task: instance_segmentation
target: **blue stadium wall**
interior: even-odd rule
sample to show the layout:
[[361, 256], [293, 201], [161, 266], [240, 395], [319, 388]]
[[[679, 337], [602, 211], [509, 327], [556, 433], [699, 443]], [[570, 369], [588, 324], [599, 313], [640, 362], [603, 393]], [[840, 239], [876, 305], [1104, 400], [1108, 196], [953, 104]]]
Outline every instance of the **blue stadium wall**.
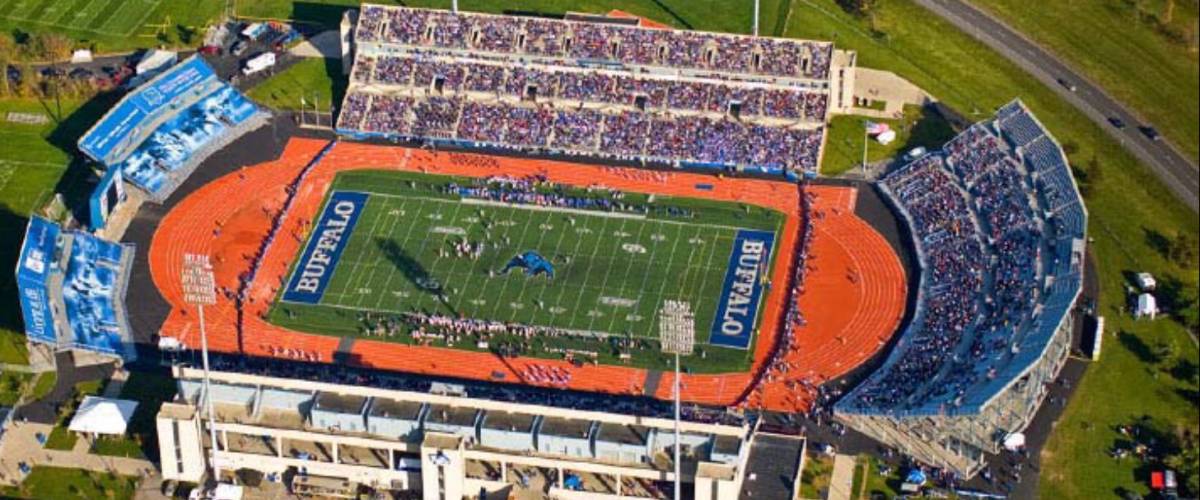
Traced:
[[82, 136], [78, 143], [79, 149], [97, 162], [109, 166], [119, 163], [139, 145], [132, 142], [144, 139], [142, 127], [162, 115], [177, 111], [171, 103], [191, 91], [203, 91], [200, 87], [203, 83], [216, 79], [218, 75], [200, 58], [194, 56], [170, 69], [135, 90], [126, 96], [97, 123]]
[[49, 291], [50, 274], [57, 266], [60, 230], [57, 225], [45, 219], [35, 216], [30, 219], [15, 271], [19, 292], [19, 297], [26, 336], [31, 341], [57, 345], [58, 340], [50, 302]]
[[116, 204], [124, 200], [125, 196], [122, 180], [121, 168], [110, 168], [105, 173], [89, 198], [89, 228], [93, 231], [97, 231], [106, 227], [109, 214], [114, 209]]

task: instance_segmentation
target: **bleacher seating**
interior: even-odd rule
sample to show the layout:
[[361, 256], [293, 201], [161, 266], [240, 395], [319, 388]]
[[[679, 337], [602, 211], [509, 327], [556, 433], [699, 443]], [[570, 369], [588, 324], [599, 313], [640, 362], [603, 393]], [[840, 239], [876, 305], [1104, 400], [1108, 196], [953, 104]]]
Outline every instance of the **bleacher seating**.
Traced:
[[[104, 240], [83, 231], [61, 230], [55, 223], [34, 216], [21, 251], [27, 262], [33, 262], [34, 271], [45, 278], [35, 282], [23, 277], [21, 294], [23, 316], [27, 326], [37, 327], [28, 339], [62, 348], [69, 347], [118, 356], [128, 360], [136, 359], [124, 303], [124, 299], [134, 254], [134, 247]], [[45, 235], [53, 234], [55, 239], [45, 242]], [[23, 272], [24, 265], [18, 268], [18, 276]]]
[[193, 56], [132, 91], [79, 140], [80, 149], [107, 168], [121, 169], [124, 179], [145, 191], [153, 201], [162, 202], [185, 180], [204, 158], [250, 130], [266, 123], [266, 114], [230, 85], [220, 80], [212, 69], [199, 57]]
[[[775, 172], [816, 170], [828, 111], [828, 65], [832, 50], [831, 44], [599, 24], [365, 5], [356, 31], [361, 45], [337, 128], [341, 133], [362, 137], [445, 141], [462, 146], [544, 150], [551, 152], [707, 167], [753, 167]], [[649, 144], [645, 135], [651, 128], [668, 133]], [[671, 147], [657, 147], [660, 140]]]
[[1081, 255], [1086, 227], [1086, 214], [1061, 150], [1019, 100], [1003, 108], [994, 120], [972, 126], [939, 150], [884, 176], [881, 186], [911, 225], [922, 269], [921, 292], [915, 317], [886, 363], [839, 404], [839, 412], [862, 415], [921, 415], [974, 414], [1036, 362], [1067, 316], [1081, 287]]
[[634, 66], [656, 66], [736, 73], [750, 73], [783, 77], [822, 79], [827, 78], [833, 50], [831, 43], [797, 40], [751, 37], [743, 35], [675, 31], [614, 24], [600, 24], [578, 21], [522, 18], [474, 13], [460, 13], [367, 4], [363, 6], [356, 32], [358, 41], [480, 52], [498, 55], [547, 56], [619, 63]]

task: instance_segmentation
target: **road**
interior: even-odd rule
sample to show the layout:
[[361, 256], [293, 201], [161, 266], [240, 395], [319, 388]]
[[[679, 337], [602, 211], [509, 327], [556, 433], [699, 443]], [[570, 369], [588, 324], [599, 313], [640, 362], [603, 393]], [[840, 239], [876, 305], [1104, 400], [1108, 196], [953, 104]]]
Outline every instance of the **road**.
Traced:
[[[1150, 166], [1151, 170], [1171, 191], [1193, 211], [1200, 209], [1200, 174], [1198, 167], [1165, 140], [1153, 141], [1146, 137], [1138, 128], [1144, 121], [1093, 83], [1038, 45], [997, 19], [960, 0], [914, 0], [920, 5], [992, 48], [1048, 86], [1106, 131], [1128, 151], [1145, 164]], [[1109, 122], [1110, 117], [1117, 117], [1126, 124], [1125, 129], [1118, 129]], [[1069, 90], [1060, 80], [1075, 86], [1075, 91]]]

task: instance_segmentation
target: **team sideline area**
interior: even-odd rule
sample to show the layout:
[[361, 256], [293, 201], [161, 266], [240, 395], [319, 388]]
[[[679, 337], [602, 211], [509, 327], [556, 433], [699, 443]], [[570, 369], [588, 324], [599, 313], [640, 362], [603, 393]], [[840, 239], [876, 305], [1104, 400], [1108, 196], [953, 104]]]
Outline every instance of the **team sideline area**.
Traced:
[[[523, 214], [530, 222], [551, 220], [571, 228], [567, 214], [576, 219], [575, 228], [637, 220], [649, 228], [661, 225], [685, 228], [681, 208], [711, 223], [723, 218], [732, 229], [767, 229], [782, 223], [771, 246], [776, 259], [763, 294], [756, 341], [748, 346], [746, 362], [682, 375], [682, 397], [690, 402], [794, 410], [808, 408], [816, 396], [816, 385], [846, 373], [882, 348], [903, 317], [906, 293], [903, 267], [886, 241], [854, 214], [855, 190], [828, 186], [799, 187], [788, 183], [677, 172], [663, 172], [432, 150], [293, 139], [278, 160], [244, 168], [208, 183], [179, 202], [164, 218], [150, 245], [149, 266], [154, 283], [173, 307], [160, 332], [197, 347], [197, 321], [183, 301], [179, 272], [184, 252], [210, 253], [220, 293], [217, 304], [206, 311], [212, 350], [271, 358], [343, 363], [412, 373], [670, 399], [673, 373], [619, 362], [614, 364], [569, 362], [563, 353], [547, 357], [500, 355], [491, 345], [481, 350], [473, 339], [465, 349], [411, 342], [411, 335], [324, 335], [305, 333], [289, 325], [285, 308], [298, 307], [283, 290], [306, 249], [307, 236], [334, 194], [415, 188], [438, 200], [425, 202]], [[477, 190], [500, 172], [512, 179], [538, 178], [542, 192], [568, 197], [587, 193], [553, 186], [603, 186], [631, 205], [654, 196], [655, 214], [645, 220], [603, 217], [594, 214], [463, 203], [463, 190]], [[497, 281], [548, 283], [549, 275], [523, 268], [500, 273], [525, 247], [512, 242], [512, 248], [491, 255]], [[373, 194], [368, 194], [362, 219], [356, 221], [342, 259], [353, 258], [356, 239], [384, 263], [388, 259], [370, 230]], [[432, 266], [425, 277], [388, 262], [398, 290], [423, 296], [426, 305], [446, 307], [418, 282], [438, 274]], [[474, 262], [464, 246], [461, 259], [452, 245], [429, 249], [421, 261]], [[334, 272], [319, 302], [350, 299], [336, 293], [355, 288]], [[729, 228], [721, 259], [711, 279], [725, 280], [735, 231]], [[354, 310], [346, 317], [353, 333], [382, 317]], [[412, 180], [381, 189], [379, 182], [361, 182], [384, 172]], [[385, 221], [397, 207], [384, 201], [373, 216]], [[798, 276], [815, 292], [802, 292], [778, 284], [795, 283]], [[458, 201], [445, 199], [445, 188], [457, 178]], [[561, 274], [569, 270], [547, 250], [546, 261]], [[446, 219], [420, 222], [426, 227], [449, 226]], [[706, 325], [697, 327], [698, 344], [708, 337]], [[533, 315], [540, 309], [530, 300], [522, 313]], [[235, 195], [246, 190], [262, 194], [252, 200]], [[497, 223], [493, 241], [504, 242]], [[452, 244], [456, 235], [435, 233]], [[481, 267], [478, 280], [490, 279]], [[612, 200], [609, 194], [588, 199]]]

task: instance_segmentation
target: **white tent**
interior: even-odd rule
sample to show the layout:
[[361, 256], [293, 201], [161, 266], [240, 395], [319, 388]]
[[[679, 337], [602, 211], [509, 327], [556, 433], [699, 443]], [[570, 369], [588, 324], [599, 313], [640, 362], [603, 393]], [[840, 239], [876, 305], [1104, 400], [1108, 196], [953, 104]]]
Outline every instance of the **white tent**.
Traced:
[[89, 434], [124, 435], [128, 425], [138, 405], [136, 401], [87, 396], [82, 402], [71, 421], [68, 428], [70, 431]]
[[1025, 446], [1026, 442], [1026, 436], [1022, 433], [1018, 432], [1016, 433], [1012, 433], [1005, 437], [1003, 445], [1007, 450], [1015, 452]]
[[1149, 293], [1143, 293], [1137, 297], [1137, 306], [1135, 312], [1135, 318], [1148, 318], [1152, 320], [1154, 319], [1159, 311], [1155, 297]]
[[93, 54], [90, 50], [84, 49], [79, 49], [74, 51], [73, 51], [70, 62], [73, 64], [88, 63], [93, 61]]
[[136, 65], [135, 70], [135, 74], [140, 75], [158, 71], [174, 64], [178, 59], [177, 52], [155, 49], [147, 52]]

